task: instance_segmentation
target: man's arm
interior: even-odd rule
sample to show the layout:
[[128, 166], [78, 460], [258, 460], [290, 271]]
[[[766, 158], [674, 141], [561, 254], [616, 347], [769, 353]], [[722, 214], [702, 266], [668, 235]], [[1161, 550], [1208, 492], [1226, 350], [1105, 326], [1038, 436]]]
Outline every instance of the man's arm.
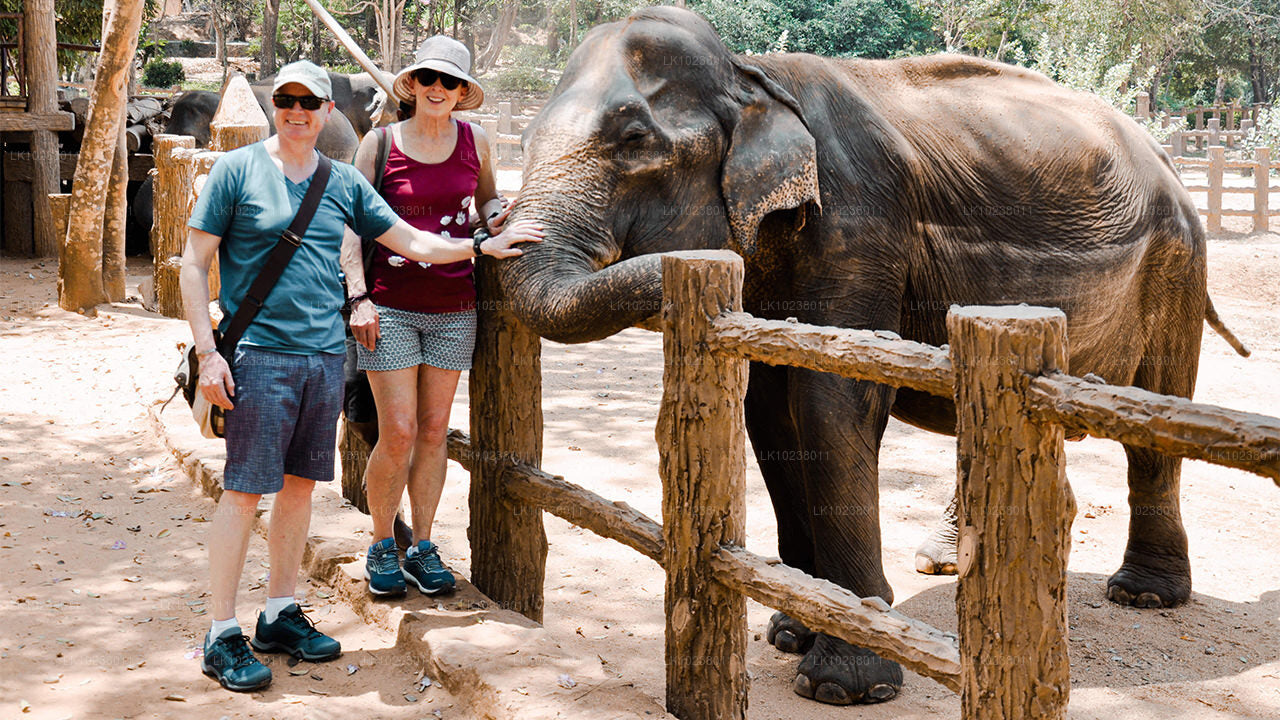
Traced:
[[190, 227], [188, 239], [183, 255], [180, 276], [180, 286], [185, 314], [191, 328], [196, 350], [199, 356], [199, 389], [209, 401], [225, 409], [233, 409], [233, 404], [229, 398], [234, 395], [234, 381], [226, 361], [216, 349], [211, 317], [208, 310], [209, 298], [208, 281], [209, 271], [221, 240], [218, 236]]

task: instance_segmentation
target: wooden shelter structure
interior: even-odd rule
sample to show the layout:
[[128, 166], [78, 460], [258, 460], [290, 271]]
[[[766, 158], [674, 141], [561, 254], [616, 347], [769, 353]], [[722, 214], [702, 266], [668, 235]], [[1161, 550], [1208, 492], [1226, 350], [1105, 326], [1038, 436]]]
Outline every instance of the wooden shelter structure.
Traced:
[[7, 14], [2, 17], [16, 23], [16, 37], [0, 39], [0, 143], [26, 143], [32, 159], [30, 185], [4, 182], [3, 221], [5, 226], [21, 224], [32, 228], [32, 245], [28, 252], [37, 256], [57, 257], [61, 240], [56, 237], [49, 196], [60, 191], [58, 139], [55, 132], [74, 129], [74, 115], [57, 110], [57, 91], [56, 28], [54, 0], [24, 0], [22, 13]]

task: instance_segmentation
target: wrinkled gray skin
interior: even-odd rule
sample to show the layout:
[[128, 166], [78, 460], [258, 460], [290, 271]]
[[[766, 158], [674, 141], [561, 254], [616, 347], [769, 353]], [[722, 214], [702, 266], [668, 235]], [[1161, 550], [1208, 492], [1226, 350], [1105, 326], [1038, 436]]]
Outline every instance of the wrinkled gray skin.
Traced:
[[[547, 240], [500, 264], [502, 281], [517, 314], [541, 336], [567, 343], [606, 337], [659, 311], [661, 250], [731, 247], [745, 257], [744, 309], [758, 316], [853, 328], [883, 329], [932, 345], [946, 344], [945, 317], [949, 305], [1025, 303], [1062, 308], [1069, 319], [1070, 372], [1186, 397], [1192, 394], [1207, 303], [1204, 238], [1199, 219], [1167, 156], [1135, 123], [1092, 97], [1066, 90], [1025, 69], [955, 55], [884, 61], [834, 60], [799, 54], [734, 57], [699, 16], [663, 6], [593, 29], [573, 55], [552, 98], [525, 132], [525, 185], [513, 216], [542, 222]], [[877, 480], [878, 449], [889, 414], [932, 431], [954, 433], [954, 406], [945, 399], [809, 370], [751, 365], [746, 425], [777, 515], [780, 556], [786, 563], [865, 595], [894, 600], [882, 569]], [[1188, 600], [1190, 571], [1178, 500], [1179, 461], [1127, 446], [1132, 514], [1124, 562], [1108, 582], [1108, 596], [1118, 603], [1170, 607]], [[803, 695], [834, 704], [891, 699], [902, 683], [900, 667], [779, 615], [771, 622], [770, 639], [786, 650], [805, 651], [793, 688]]]

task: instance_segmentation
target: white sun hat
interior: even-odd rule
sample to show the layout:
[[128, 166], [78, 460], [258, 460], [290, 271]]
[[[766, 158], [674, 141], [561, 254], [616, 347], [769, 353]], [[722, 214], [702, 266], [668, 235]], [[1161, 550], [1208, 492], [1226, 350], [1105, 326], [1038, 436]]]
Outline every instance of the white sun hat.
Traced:
[[415, 54], [415, 63], [401, 70], [396, 76], [393, 87], [398, 100], [414, 103], [412, 74], [421, 69], [430, 69], [462, 79], [468, 83], [469, 87], [454, 109], [459, 110], [472, 110], [481, 106], [484, 99], [484, 90], [480, 85], [469, 73], [471, 66], [471, 54], [465, 45], [455, 39], [442, 35], [436, 35], [423, 42]]

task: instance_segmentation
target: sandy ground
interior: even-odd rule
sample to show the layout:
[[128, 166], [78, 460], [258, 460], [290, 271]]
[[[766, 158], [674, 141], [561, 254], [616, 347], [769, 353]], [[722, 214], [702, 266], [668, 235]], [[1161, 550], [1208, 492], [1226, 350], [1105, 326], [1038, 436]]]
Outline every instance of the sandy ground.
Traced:
[[[0, 527], [0, 717], [336, 717], [352, 711], [378, 717], [468, 717], [441, 689], [414, 690], [419, 670], [395, 649], [392, 629], [363, 623], [319, 585], [302, 585], [314, 618], [344, 641], [345, 657], [295, 676], [276, 659], [276, 682], [266, 693], [233, 696], [199, 673], [194, 651], [205, 630], [202, 539], [212, 504], [192, 489], [146, 430], [145, 407], [165, 395], [176, 343], [188, 337], [185, 325], [123, 302], [86, 319], [56, 308], [53, 263], [5, 258], [0, 266]], [[1121, 560], [1127, 521], [1124, 454], [1117, 444], [1092, 439], [1068, 445], [1069, 475], [1078, 501], [1069, 587], [1074, 718], [1280, 718], [1280, 567], [1271, 561], [1280, 490], [1262, 478], [1193, 461], [1183, 467], [1183, 511], [1190, 539], [1195, 591], [1188, 606], [1162, 612], [1117, 607], [1104, 600], [1104, 581]], [[653, 430], [661, 389], [661, 342], [656, 334], [633, 329], [586, 347], [544, 343], [545, 469], [660, 518], [660, 498]], [[556, 638], [660, 698], [663, 692], [661, 571], [653, 562], [547, 515], [546, 624]], [[1280, 414], [1280, 235], [1222, 234], [1210, 244], [1210, 285], [1220, 314], [1256, 352], [1245, 360], [1206, 330], [1197, 399], [1245, 410]], [[954, 479], [954, 441], [891, 422], [881, 461], [885, 565], [902, 611], [944, 629], [954, 629], [954, 579], [922, 576], [913, 572], [912, 553], [942, 510]], [[910, 674], [900, 698], [879, 707], [835, 708], [800, 699], [789, 690], [797, 657], [777, 652], [761, 638], [771, 610], [749, 602], [750, 718], [957, 718], [959, 698], [935, 682]], [[466, 472], [453, 464], [434, 533], [448, 563], [468, 574]], [[748, 548], [763, 555], [776, 555], [776, 528], [758, 471], [748, 475]], [[339, 506], [336, 487], [327, 487], [314, 523], [327, 535], [368, 533], [367, 519]], [[265, 542], [254, 540], [240, 603], [240, 619], [249, 625], [261, 604]], [[464, 380], [451, 424], [467, 428]]]

